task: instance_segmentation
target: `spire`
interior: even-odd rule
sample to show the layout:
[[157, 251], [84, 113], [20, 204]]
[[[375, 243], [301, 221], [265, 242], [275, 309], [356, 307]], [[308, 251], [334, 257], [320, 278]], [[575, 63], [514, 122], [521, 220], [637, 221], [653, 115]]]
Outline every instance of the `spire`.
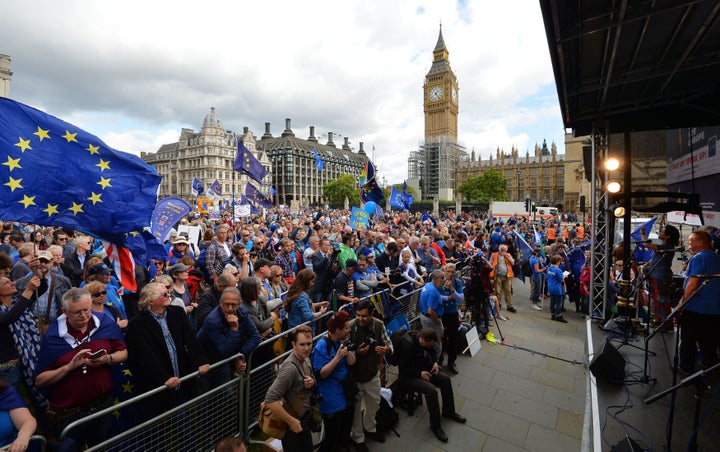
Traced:
[[442, 24], [440, 24], [440, 29], [437, 43], [435, 47], [434, 52], [448, 51], [447, 50], [446, 45], [445, 45], [442, 33]]

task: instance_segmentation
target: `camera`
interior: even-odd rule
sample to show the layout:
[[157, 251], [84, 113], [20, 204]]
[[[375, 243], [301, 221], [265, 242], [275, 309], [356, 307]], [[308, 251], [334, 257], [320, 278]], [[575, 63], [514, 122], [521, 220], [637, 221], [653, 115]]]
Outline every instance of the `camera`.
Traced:
[[358, 347], [358, 345], [354, 343], [349, 339], [345, 340], [342, 345], [347, 348], [348, 351], [356, 351]]
[[363, 347], [367, 346], [374, 347], [377, 345], [377, 342], [374, 337], [370, 336], [368, 337], [367, 337], [361, 345]]

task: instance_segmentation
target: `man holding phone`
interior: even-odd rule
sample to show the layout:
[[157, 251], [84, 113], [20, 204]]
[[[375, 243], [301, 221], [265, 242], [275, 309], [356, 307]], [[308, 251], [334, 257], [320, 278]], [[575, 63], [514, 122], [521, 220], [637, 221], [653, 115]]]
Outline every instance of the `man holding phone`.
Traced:
[[[71, 288], [62, 297], [62, 314], [49, 327], [43, 339], [38, 358], [35, 380], [37, 387], [50, 390], [50, 404], [47, 413], [58, 438], [69, 423], [112, 405], [112, 365], [124, 362], [128, 356], [123, 335], [112, 317], [93, 313], [90, 292], [81, 288]], [[73, 441], [78, 449], [86, 442], [91, 445], [108, 438], [114, 418], [106, 416], [71, 431], [69, 441]]]

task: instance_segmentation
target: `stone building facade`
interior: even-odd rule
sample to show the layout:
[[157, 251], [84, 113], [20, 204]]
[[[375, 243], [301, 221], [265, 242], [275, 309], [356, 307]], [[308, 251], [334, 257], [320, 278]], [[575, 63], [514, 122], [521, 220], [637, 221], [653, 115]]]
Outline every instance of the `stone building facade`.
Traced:
[[507, 182], [507, 191], [509, 199], [513, 201], [522, 201], [529, 197], [539, 206], [563, 207], [565, 200], [565, 156], [557, 153], [557, 146], [553, 142], [549, 150], [547, 144], [544, 140], [541, 148], [536, 144], [532, 157], [527, 150], [524, 156], [514, 146], [508, 154], [497, 148], [495, 156], [485, 160], [477, 159], [473, 149], [470, 156], [459, 163], [456, 170], [456, 190], [471, 177], [481, 176], [488, 167], [501, 171]]
[[[229, 130], [225, 130], [213, 107], [210, 112], [204, 118], [202, 127], [199, 132], [189, 129], [183, 129], [177, 142], [162, 145], [156, 153], [142, 153], [140, 158], [155, 167], [157, 171], [163, 178], [160, 188], [160, 196], [177, 196], [193, 204], [196, 198], [191, 193], [191, 185], [194, 178], [199, 179], [207, 190], [216, 179], [220, 183], [224, 200], [230, 200], [244, 193], [246, 183], [250, 180], [247, 176], [234, 171], [233, 165], [237, 150], [237, 144], [240, 139], [267, 170], [271, 170], [270, 162], [262, 151], [256, 149], [253, 135], [246, 128], [241, 136]], [[265, 195], [269, 194], [271, 177], [266, 176], [262, 185], [258, 187]], [[254, 185], [258, 186], [257, 182], [252, 181]]]
[[10, 98], [10, 85], [12, 74], [10, 67], [11, 59], [8, 55], [0, 54], [0, 97]]

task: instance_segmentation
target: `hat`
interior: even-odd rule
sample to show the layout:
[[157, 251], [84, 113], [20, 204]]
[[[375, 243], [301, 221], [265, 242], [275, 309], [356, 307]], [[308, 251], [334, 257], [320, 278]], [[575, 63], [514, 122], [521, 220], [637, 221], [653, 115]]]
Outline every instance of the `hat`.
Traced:
[[298, 225], [298, 223], [299, 223], [297, 219], [293, 219], [292, 221], [292, 225]]
[[273, 299], [267, 300], [266, 304], [267, 308], [268, 311], [272, 311], [281, 306], [284, 302], [282, 298], [277, 298]]
[[270, 231], [273, 232], [277, 230], [278, 229], [278, 225], [276, 224], [272, 224], [270, 227]]
[[181, 244], [185, 244], [188, 245], [189, 243], [187, 239], [183, 236], [178, 236], [178, 238], [172, 243], [175, 245]]
[[367, 256], [374, 255], [373, 251], [370, 249], [366, 249], [360, 254], [363, 256]]
[[190, 267], [184, 264], [180, 263], [177, 263], [168, 268], [168, 274], [172, 276], [177, 273], [187, 271]]
[[88, 268], [87, 274], [88, 276], [101, 274], [102, 275], [107, 275], [111, 274], [109, 269], [105, 264], [99, 263], [100, 264], [95, 264]]
[[42, 250], [37, 253], [37, 258], [40, 259], [44, 259], [51, 262], [53, 260], [53, 256], [52, 253], [46, 250]]
[[273, 264], [273, 262], [267, 259], [261, 258], [259, 258], [255, 263], [253, 269], [256, 273], [259, 269], [265, 266], [270, 266], [270, 268]]
[[348, 268], [352, 268], [357, 269], [358, 265], [357, 261], [354, 259], [347, 259], [345, 263], [345, 267]]

